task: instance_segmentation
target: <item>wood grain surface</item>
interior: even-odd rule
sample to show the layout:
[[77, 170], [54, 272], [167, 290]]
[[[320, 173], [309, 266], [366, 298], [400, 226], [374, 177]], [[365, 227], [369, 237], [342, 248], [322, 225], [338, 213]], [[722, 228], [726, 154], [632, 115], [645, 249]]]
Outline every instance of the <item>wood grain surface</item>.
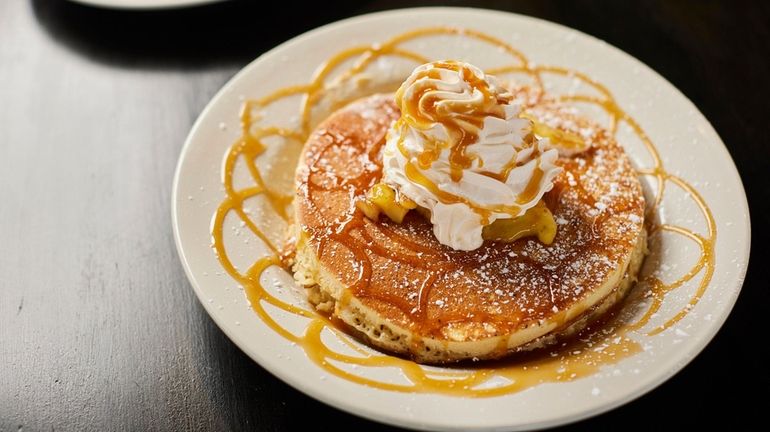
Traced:
[[[189, 128], [210, 98], [236, 71], [264, 51], [311, 28], [349, 16], [418, 3], [397, 1], [320, 2], [300, 10], [295, 2], [229, 2], [186, 10], [145, 12], [99, 10], [62, 0], [1, 0], [0, 5], [0, 431], [161, 430], [296, 430], [309, 419], [321, 426], [383, 430], [391, 429], [338, 411], [306, 397], [268, 374], [235, 347], [216, 327], [198, 303], [184, 275], [174, 247], [170, 216], [171, 183], [176, 161]], [[715, 126], [736, 161], [748, 193], [753, 221], [753, 251], [747, 281], [733, 313], [715, 340], [687, 368], [659, 388], [618, 410], [565, 428], [570, 430], [657, 429], [661, 426], [696, 428], [731, 418], [739, 428], [767, 411], [767, 399], [748, 396], [751, 391], [766, 395], [770, 387], [765, 344], [769, 273], [768, 268], [770, 143], [767, 120], [770, 72], [770, 3], [764, 2], [672, 1], [633, 2], [520, 0], [448, 3], [502, 9], [563, 23], [605, 40], [647, 63], [685, 93]]]

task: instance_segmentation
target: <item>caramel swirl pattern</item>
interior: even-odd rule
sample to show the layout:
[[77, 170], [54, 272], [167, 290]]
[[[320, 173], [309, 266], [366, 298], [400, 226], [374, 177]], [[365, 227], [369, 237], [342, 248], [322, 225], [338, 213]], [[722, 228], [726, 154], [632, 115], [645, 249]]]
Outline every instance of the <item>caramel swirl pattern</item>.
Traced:
[[[436, 27], [413, 30], [399, 35], [383, 43], [349, 48], [332, 57], [319, 68], [309, 83], [280, 89], [265, 97], [246, 101], [241, 115], [242, 135], [227, 151], [223, 169], [224, 198], [214, 216], [212, 226], [213, 247], [222, 266], [233, 279], [243, 286], [254, 311], [262, 322], [289, 341], [298, 344], [320, 369], [352, 382], [389, 391], [434, 393], [470, 397], [488, 397], [516, 392], [542, 383], [571, 381], [597, 372], [603, 365], [614, 364], [640, 351], [640, 346], [633, 336], [651, 337], [671, 327], [688, 314], [707, 290], [714, 271], [716, 230], [714, 218], [704, 199], [690, 183], [666, 170], [656, 147], [635, 119], [619, 106], [607, 88], [580, 72], [556, 66], [534, 65], [518, 50], [497, 38], [472, 29]], [[643, 276], [637, 289], [645, 288], [652, 300], [635, 323], [612, 317], [601, 331], [591, 331], [554, 351], [523, 354], [504, 362], [446, 368], [427, 368], [411, 361], [375, 352], [361, 345], [335, 325], [332, 320], [308, 309], [285, 302], [259, 280], [265, 270], [272, 266], [280, 266], [282, 247], [255, 223], [245, 210], [244, 202], [252, 198], [264, 197], [275, 215], [288, 222], [288, 208], [294, 191], [279, 191], [263, 178], [256, 161], [266, 150], [266, 140], [281, 136], [286, 142], [303, 143], [310, 133], [312, 111], [325, 97], [325, 83], [334, 73], [342, 81], [354, 79], [378, 58], [386, 56], [398, 57], [420, 64], [430, 62], [429, 58], [403, 47], [406, 42], [422, 38], [447, 35], [473, 39], [496, 48], [510, 56], [511, 65], [484, 71], [494, 75], [517, 74], [527, 76], [543, 96], [547, 94], [544, 82], [552, 76], [569, 76], [592, 88], [597, 95], [580, 94], [555, 96], [558, 102], [591, 104], [605, 112], [609, 118], [608, 131], [614, 135], [621, 124], [626, 124], [642, 142], [652, 159], [652, 166], [638, 168], [638, 175], [656, 180], [646, 220], [651, 239], [664, 232], [680, 235], [692, 241], [700, 249], [698, 261], [677, 280], [666, 283], [649, 271]], [[700, 210], [706, 227], [704, 234], [681, 226], [656, 222], [655, 214], [669, 185], [681, 188]], [[268, 253], [241, 272], [232, 262], [224, 241], [225, 218], [233, 213], [248, 230], [260, 239]], [[302, 96], [298, 127], [292, 129], [260, 124], [255, 112], [283, 99], [298, 95]], [[659, 325], [648, 329], [651, 319], [660, 309], [667, 295], [691, 281], [697, 281], [697, 287], [688, 304]], [[372, 378], [366, 368], [397, 367], [409, 383], [404, 384]], [[307, 324], [301, 336], [289, 331], [269, 307], [305, 319]], [[237, 189], [232, 178], [238, 161], [245, 163], [253, 184]], [[337, 350], [322, 337], [326, 330], [332, 332], [340, 343], [350, 348], [344, 352]], [[505, 383], [491, 386], [483, 384], [496, 377], [506, 378]], [[590, 348], [613, 340], [600, 350]]]

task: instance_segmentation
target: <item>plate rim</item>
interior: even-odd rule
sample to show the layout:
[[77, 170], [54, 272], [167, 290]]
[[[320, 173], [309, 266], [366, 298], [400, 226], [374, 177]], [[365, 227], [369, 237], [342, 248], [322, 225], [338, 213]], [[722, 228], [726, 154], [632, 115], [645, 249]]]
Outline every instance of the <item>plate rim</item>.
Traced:
[[742, 289], [748, 267], [751, 247], [751, 226], [748, 202], [743, 181], [734, 161], [722, 139], [711, 123], [690, 99], [659, 73], [640, 60], [608, 42], [576, 29], [540, 18], [501, 10], [466, 7], [441, 7], [400, 8], [359, 15], [332, 22], [310, 30], [285, 41], [265, 52], [244, 66], [225, 83], [209, 101], [197, 118], [186, 137], [178, 159], [172, 185], [171, 203], [172, 221], [176, 249], [188, 280], [201, 304], [209, 316], [230, 340], [262, 368], [293, 388], [328, 406], [365, 419], [402, 427], [423, 430], [439, 428], [443, 430], [468, 430], [467, 426], [463, 426], [418, 422], [391, 414], [385, 414], [350, 404], [345, 397], [337, 397], [331, 393], [321, 391], [296, 378], [290, 373], [260, 360], [262, 356], [237, 337], [224, 320], [214, 313], [214, 306], [205, 301], [204, 296], [185, 255], [179, 230], [178, 217], [180, 200], [178, 194], [180, 174], [193, 139], [216, 104], [241, 78], [249, 74], [260, 61], [280, 50], [294, 46], [343, 24], [360, 21], [376, 20], [384, 16], [411, 13], [467, 12], [484, 15], [507, 15], [566, 31], [575, 32], [629, 60], [636, 66], [645, 69], [666, 86], [666, 92], [672, 92], [683, 100], [709, 128], [720, 144], [721, 158], [728, 162], [730, 174], [737, 179], [742, 205], [744, 235], [747, 240], [742, 250], [736, 251], [745, 256], [735, 277], [735, 286], [724, 303], [725, 314], [713, 323], [690, 352], [678, 357], [671, 357], [658, 367], [664, 371], [649, 378], [640, 386], [622, 396], [599, 404], [593, 408], [576, 414], [557, 415], [546, 420], [526, 424], [481, 426], [473, 429], [478, 431], [497, 430], [504, 428], [508, 430], [535, 430], [573, 423], [604, 413], [637, 399], [664, 383], [687, 366], [692, 360], [700, 354], [722, 328], [733, 309]]
[[209, 5], [210, 4], [222, 3], [229, 0], [159, 0], [158, 3], [144, 4], [134, 4], [129, 0], [69, 0], [72, 2], [80, 5], [114, 10], [135, 11], [141, 11], [178, 9]]

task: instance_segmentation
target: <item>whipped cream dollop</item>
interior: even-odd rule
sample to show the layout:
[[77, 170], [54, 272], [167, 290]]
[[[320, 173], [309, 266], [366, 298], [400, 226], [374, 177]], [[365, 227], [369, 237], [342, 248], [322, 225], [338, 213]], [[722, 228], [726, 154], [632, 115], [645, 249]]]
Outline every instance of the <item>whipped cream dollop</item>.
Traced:
[[544, 194], [552, 188], [554, 178], [562, 169], [554, 165], [559, 153], [548, 146], [548, 139], [537, 139], [532, 133], [532, 121], [519, 117], [521, 107], [512, 102], [512, 97], [495, 79], [470, 64], [453, 61], [426, 63], [415, 70], [396, 92], [396, 101], [401, 111], [401, 118], [390, 127], [383, 155], [383, 181], [429, 211], [434, 233], [440, 243], [457, 250], [472, 250], [482, 246], [482, 228], [498, 219], [517, 218], [537, 204]]

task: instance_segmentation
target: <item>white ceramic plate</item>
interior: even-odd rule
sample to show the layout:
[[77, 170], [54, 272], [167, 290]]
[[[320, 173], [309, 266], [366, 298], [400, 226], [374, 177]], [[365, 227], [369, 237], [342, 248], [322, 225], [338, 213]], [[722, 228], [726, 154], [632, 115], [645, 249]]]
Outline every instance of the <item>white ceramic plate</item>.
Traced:
[[[221, 329], [256, 362], [295, 388], [333, 406], [370, 419], [413, 428], [453, 430], [531, 429], [557, 425], [591, 416], [623, 404], [654, 388], [685, 366], [711, 340], [729, 314], [741, 287], [749, 256], [750, 228], [747, 203], [738, 173], [721, 140], [701, 113], [674, 87], [639, 61], [597, 39], [558, 25], [518, 15], [472, 9], [430, 8], [392, 11], [353, 18], [320, 28], [280, 45], [246, 67], [217, 94], [194, 125], [181, 154], [174, 184], [173, 219], [177, 246], [188, 277], [202, 304]], [[713, 267], [700, 268], [693, 278], [661, 298], [663, 304], [647, 325], [629, 335], [640, 348], [639, 352], [583, 378], [538, 384], [520, 392], [493, 397], [448, 396], [444, 394], [392, 391], [363, 385], [339, 377], [310, 359], [302, 347], [271, 329], [251, 308], [242, 288], [223, 268], [212, 249], [212, 218], [225, 196], [222, 180], [222, 159], [240, 134], [239, 114], [243, 100], [262, 97], [285, 86], [308, 83], [317, 67], [335, 53], [353, 46], [381, 43], [406, 30], [441, 25], [482, 31], [518, 48], [530, 59], [529, 68], [552, 64], [579, 71], [606, 86], [624, 110], [636, 119], [659, 150], [668, 181], [657, 215], [661, 222], [695, 234], [689, 238], [670, 230], [653, 237], [654, 256], [647, 259], [644, 272], [669, 282], [682, 276], [698, 262], [701, 252], [697, 242], [715, 238]], [[467, 60], [486, 68], [512, 62], [506, 53], [464, 35], [420, 38], [403, 45], [430, 58], [449, 57]], [[226, 254], [241, 273], [264, 254], [264, 248], [233, 214], [222, 220]], [[270, 187], [285, 185], [293, 171], [298, 145], [276, 139], [258, 162]], [[284, 271], [274, 266], [262, 278], [267, 290], [286, 304], [306, 307], [303, 295]], [[265, 124], [275, 123], [290, 128], [297, 126], [298, 101], [272, 104], [257, 113]], [[651, 167], [654, 161], [629, 128], [621, 125], [617, 135], [639, 170]], [[363, 379], [409, 385], [399, 369], [337, 366]], [[568, 94], [592, 91], [578, 75], [545, 77], [546, 90]], [[286, 331], [301, 336], [311, 321], [268, 305], [262, 307]], [[373, 63], [370, 76], [386, 76], [389, 80], [405, 78], [399, 67], [384, 60]], [[249, 214], [256, 224], [268, 228], [268, 236], [279, 236], [283, 226], [267, 213], [254, 211]], [[234, 174], [236, 190], [253, 186], [242, 161]], [[322, 334], [330, 349], [354, 352], [327, 328]], [[683, 310], [690, 312], [659, 335], [648, 334]], [[704, 277], [711, 278], [699, 303], [687, 307]], [[697, 205], [698, 194], [713, 214], [713, 227]], [[625, 313], [638, 318], [650, 304], [641, 301], [636, 308]], [[642, 176], [649, 189], [655, 191], [655, 176]], [[364, 355], [379, 355], [362, 347]]]
[[185, 7], [220, 2], [226, 0], [70, 0], [75, 2], [100, 7], [120, 9], [164, 9]]

